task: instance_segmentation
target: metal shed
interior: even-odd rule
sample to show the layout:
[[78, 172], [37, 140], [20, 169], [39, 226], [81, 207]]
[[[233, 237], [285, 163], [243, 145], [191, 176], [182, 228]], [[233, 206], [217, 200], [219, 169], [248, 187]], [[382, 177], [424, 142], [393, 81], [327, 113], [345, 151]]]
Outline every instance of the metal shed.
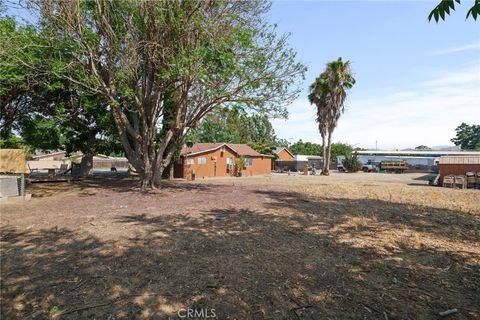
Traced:
[[25, 196], [25, 174], [28, 173], [25, 158], [25, 154], [23, 149], [0, 149], [0, 199], [16, 196]]
[[444, 156], [439, 159], [439, 170], [441, 179], [447, 175], [464, 175], [468, 172], [480, 172], [480, 156]]

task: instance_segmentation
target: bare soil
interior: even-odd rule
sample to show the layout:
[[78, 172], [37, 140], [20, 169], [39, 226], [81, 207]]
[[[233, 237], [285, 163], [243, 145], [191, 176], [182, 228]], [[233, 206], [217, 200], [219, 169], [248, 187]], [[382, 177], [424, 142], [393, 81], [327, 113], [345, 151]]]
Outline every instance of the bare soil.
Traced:
[[274, 176], [166, 182], [161, 190], [147, 194], [138, 193], [134, 179], [122, 177], [95, 178], [73, 183], [39, 184], [28, 186], [33, 200], [21, 203], [9, 202], [1, 204], [1, 319], [179, 319], [178, 311], [184, 309], [203, 310], [203, 320], [214, 312], [218, 319], [440, 319], [439, 312], [456, 308], [457, 312], [445, 317], [449, 319], [480, 319], [480, 190], [458, 190], [430, 187], [421, 174], [396, 175], [359, 173], [355, 174], [334, 174], [330, 177]]

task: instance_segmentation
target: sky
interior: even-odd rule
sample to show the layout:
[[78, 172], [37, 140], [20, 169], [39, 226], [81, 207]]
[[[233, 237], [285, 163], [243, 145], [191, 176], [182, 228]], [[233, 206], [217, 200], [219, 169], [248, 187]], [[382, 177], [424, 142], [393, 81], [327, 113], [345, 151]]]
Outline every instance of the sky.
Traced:
[[[290, 44], [298, 53], [298, 59], [309, 68], [298, 99], [288, 106], [289, 120], [272, 120], [277, 137], [293, 142], [299, 140], [322, 143], [315, 120], [315, 108], [307, 101], [308, 87], [324, 69], [326, 63], [340, 57], [350, 61], [357, 83], [349, 93], [346, 109], [333, 135], [333, 141], [348, 143], [357, 147], [385, 149], [396, 149], [413, 148], [419, 145], [436, 146], [454, 145], [450, 140], [455, 136], [455, 128], [463, 122], [470, 124], [480, 124], [480, 20], [465, 19], [466, 13], [473, 4], [473, 0], [464, 0], [444, 22], [428, 22], [427, 16], [440, 0], [430, 1], [323, 1], [273, 1], [267, 20], [277, 24], [279, 33], [291, 33]], [[9, 14], [18, 15], [14, 0], [9, 2]], [[21, 17], [30, 22], [35, 19], [22, 11]]]
[[412, 148], [419, 145], [436, 146], [454, 144], [449, 140], [455, 136], [455, 128], [463, 122], [480, 125], [480, 20], [465, 20], [466, 13], [474, 1], [463, 1], [453, 14], [437, 24], [427, 20], [427, 16], [440, 1], [274, 1], [268, 17], [269, 21], [278, 24], [278, 31], [291, 33], [290, 44], [298, 53], [298, 59], [308, 67], [302, 93], [297, 100], [288, 106], [289, 120], [274, 120], [273, 125], [278, 137], [293, 142], [299, 140], [322, 143], [315, 120], [315, 108], [307, 101], [308, 87], [323, 70], [327, 62], [341, 57], [345, 60], [350, 60], [357, 83], [349, 93], [346, 111], [342, 116], [333, 135], [333, 142], [345, 142], [362, 148], [395, 149]]

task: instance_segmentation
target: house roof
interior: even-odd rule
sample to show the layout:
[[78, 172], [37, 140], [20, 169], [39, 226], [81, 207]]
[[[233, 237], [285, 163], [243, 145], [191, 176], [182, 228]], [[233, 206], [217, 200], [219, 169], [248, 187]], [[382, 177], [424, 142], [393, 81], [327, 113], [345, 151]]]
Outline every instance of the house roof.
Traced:
[[270, 155], [265, 155], [261, 154], [245, 144], [215, 143], [195, 143], [191, 148], [183, 147], [181, 151], [181, 156], [199, 154], [217, 150], [223, 146], [227, 147], [240, 156], [265, 156], [270, 157]]
[[274, 151], [275, 154], [279, 154], [282, 150], [284, 150], [288, 153], [293, 157], [295, 156], [286, 148], [284, 147], [276, 147]]
[[439, 158], [439, 164], [480, 164], [480, 156], [444, 156]]
[[55, 152], [39, 154], [32, 155], [31, 158], [34, 160], [38, 160], [44, 158], [55, 156], [63, 156], [67, 153], [64, 151], [57, 151]]
[[294, 160], [297, 161], [305, 161], [314, 160], [323, 159], [323, 157], [322, 156], [308, 155], [298, 155], [298, 154], [294, 156]]

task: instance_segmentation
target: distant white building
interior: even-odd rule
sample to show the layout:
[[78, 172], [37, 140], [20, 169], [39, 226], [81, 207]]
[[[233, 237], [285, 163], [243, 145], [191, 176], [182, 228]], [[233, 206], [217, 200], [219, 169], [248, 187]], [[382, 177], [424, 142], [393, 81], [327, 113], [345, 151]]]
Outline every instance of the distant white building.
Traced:
[[453, 156], [465, 156], [480, 155], [480, 151], [472, 150], [466, 150], [462, 151], [456, 150], [402, 150], [398, 151], [398, 150], [393, 151], [385, 150], [364, 150], [356, 152], [360, 155], [366, 155], [389, 156], [419, 156], [430, 157]]
[[294, 160], [297, 161], [303, 161], [308, 162], [310, 160], [321, 160], [322, 158], [321, 156], [305, 155], [294, 155]]
[[480, 156], [480, 151], [469, 151], [447, 150], [404, 150], [398, 151], [376, 150], [362, 150], [364, 151], [357, 151], [359, 160], [364, 164], [368, 162], [378, 163], [385, 160], [402, 160], [407, 162], [411, 166], [435, 166], [440, 158], [444, 156]]

